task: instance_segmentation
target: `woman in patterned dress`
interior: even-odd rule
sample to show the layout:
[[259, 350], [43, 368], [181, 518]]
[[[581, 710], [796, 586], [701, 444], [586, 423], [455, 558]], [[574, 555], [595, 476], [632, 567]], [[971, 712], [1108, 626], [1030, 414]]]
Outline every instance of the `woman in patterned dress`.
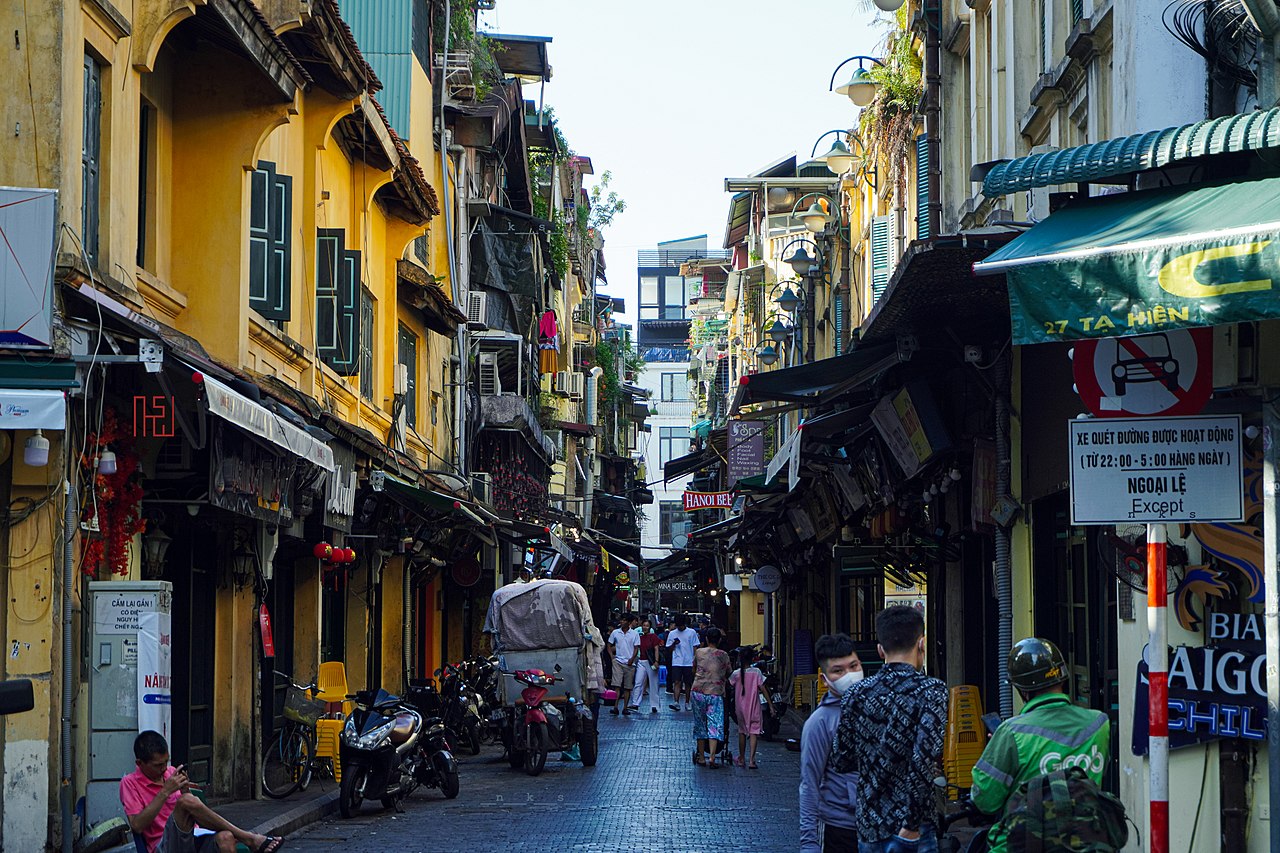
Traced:
[[718, 628], [712, 627], [706, 630], [702, 645], [697, 648], [694, 655], [692, 695], [694, 710], [694, 734], [697, 744], [694, 754], [694, 763], [713, 768], [719, 767], [716, 757], [720, 751], [720, 743], [725, 737], [724, 704], [725, 687], [731, 666], [729, 655], [718, 647], [722, 639], [722, 633]]

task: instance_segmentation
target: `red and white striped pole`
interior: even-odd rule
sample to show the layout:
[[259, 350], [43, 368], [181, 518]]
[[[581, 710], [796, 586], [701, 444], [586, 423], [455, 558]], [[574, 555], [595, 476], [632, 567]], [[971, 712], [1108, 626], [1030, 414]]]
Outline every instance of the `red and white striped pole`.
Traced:
[[1168, 702], [1168, 651], [1166, 631], [1166, 608], [1167, 604], [1166, 557], [1167, 529], [1165, 523], [1151, 523], [1147, 525], [1148, 653], [1149, 688], [1148, 693], [1149, 777], [1150, 823], [1149, 829], [1150, 853], [1169, 853]]

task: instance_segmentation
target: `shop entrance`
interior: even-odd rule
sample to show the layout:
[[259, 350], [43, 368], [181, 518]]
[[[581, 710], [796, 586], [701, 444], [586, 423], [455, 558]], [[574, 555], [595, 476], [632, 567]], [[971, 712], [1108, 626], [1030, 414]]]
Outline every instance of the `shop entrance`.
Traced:
[[170, 750], [174, 765], [186, 764], [191, 781], [207, 786], [212, 778], [215, 679], [214, 674], [216, 575], [217, 540], [211, 527], [197, 523], [172, 525], [175, 542], [171, 545], [169, 562], [174, 591], [172, 614], [173, 638], [173, 729]]
[[[1098, 545], [1103, 528], [1075, 526], [1069, 524], [1069, 495], [1064, 491], [1034, 502], [1032, 519], [1035, 616], [1035, 634], [1058, 644], [1067, 660], [1070, 676], [1066, 690], [1075, 703], [1106, 712], [1112, 719], [1112, 756], [1118, 756], [1120, 727], [1115, 713], [1119, 705], [1117, 651], [1117, 604], [1115, 568], [1103, 564]], [[1108, 771], [1110, 790], [1115, 790], [1118, 761], [1111, 761]]]
[[[283, 713], [288, 684], [284, 679], [275, 677], [273, 670], [279, 670], [304, 684], [308, 677], [300, 679], [295, 676], [293, 662], [294, 610], [295, 585], [292, 560], [278, 559], [273, 562], [274, 577], [268, 584], [268, 592], [265, 599], [271, 618], [271, 627], [275, 656], [263, 660], [261, 671], [262, 718], [264, 727], [264, 743], [273, 730], [284, 723]], [[263, 647], [259, 638], [259, 652]]]

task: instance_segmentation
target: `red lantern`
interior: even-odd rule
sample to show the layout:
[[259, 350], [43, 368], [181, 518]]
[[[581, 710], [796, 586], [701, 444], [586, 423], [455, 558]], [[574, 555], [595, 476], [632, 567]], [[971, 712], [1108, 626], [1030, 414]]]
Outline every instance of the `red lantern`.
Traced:
[[326, 542], [319, 542], [313, 548], [313, 553], [316, 558], [320, 560], [330, 560], [334, 554], [334, 550], [333, 546]]
[[354, 563], [356, 560], [356, 552], [350, 547], [343, 549], [343, 561], [346, 563]]

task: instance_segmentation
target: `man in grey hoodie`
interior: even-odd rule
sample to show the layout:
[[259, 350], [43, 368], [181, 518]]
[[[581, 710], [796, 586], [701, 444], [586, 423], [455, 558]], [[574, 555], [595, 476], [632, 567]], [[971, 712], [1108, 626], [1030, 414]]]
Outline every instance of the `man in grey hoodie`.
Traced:
[[828, 763], [841, 713], [841, 697], [850, 686], [862, 678], [862, 667], [851, 638], [845, 633], [821, 636], [815, 646], [815, 654], [821, 675], [830, 689], [804, 724], [801, 740], [801, 779], [799, 789], [800, 853], [857, 853], [858, 842], [855, 824], [857, 774], [853, 773], [837, 773]]

